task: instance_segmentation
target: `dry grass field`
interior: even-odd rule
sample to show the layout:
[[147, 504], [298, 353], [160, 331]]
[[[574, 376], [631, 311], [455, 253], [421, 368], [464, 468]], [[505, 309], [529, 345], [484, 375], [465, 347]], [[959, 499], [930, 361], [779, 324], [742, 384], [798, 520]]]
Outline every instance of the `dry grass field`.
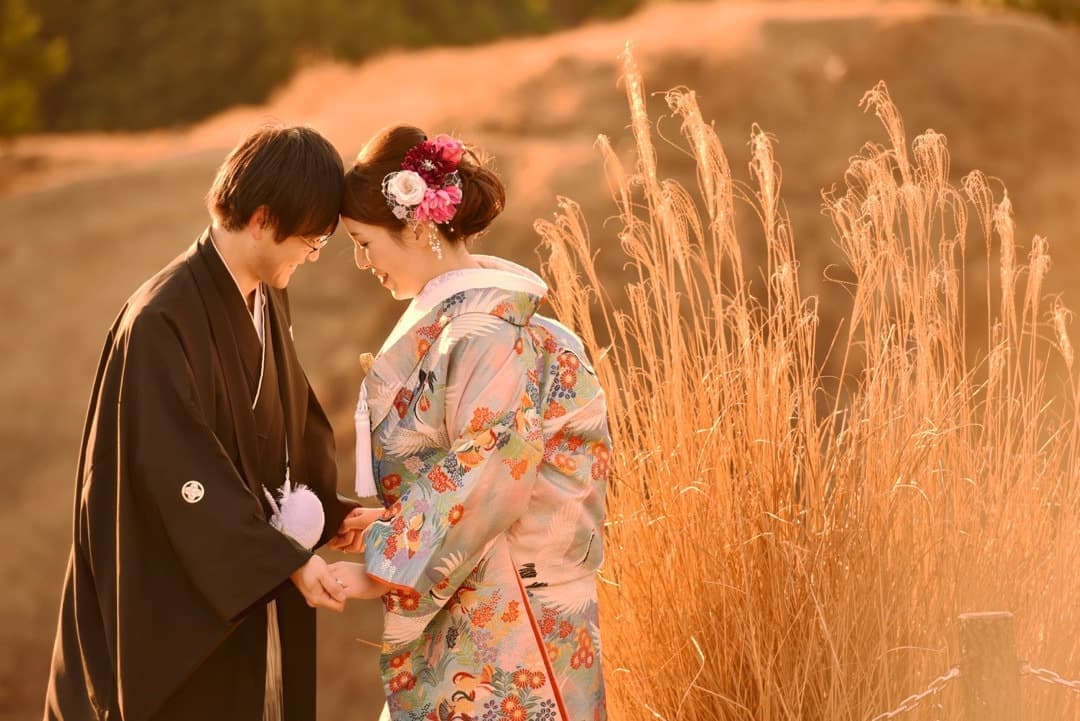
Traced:
[[[821, 334], [818, 298], [805, 295], [798, 278], [801, 244], [786, 217], [775, 140], [755, 129], [749, 175], [733, 172], [720, 139], [702, 117], [693, 90], [674, 90], [665, 97], [698, 172], [694, 184], [674, 182], [657, 162], [641, 77], [629, 58], [626, 79], [637, 153], [626, 165], [601, 141], [619, 211], [619, 249], [633, 273], [625, 303], [613, 302], [596, 274], [595, 249], [578, 205], [564, 200], [560, 217], [537, 225], [545, 240], [555, 308], [585, 336], [611, 401], [616, 453], [603, 593], [612, 718], [865, 721], [923, 688], [959, 661], [957, 616], [965, 611], [1014, 611], [1018, 652], [1034, 665], [1076, 672], [1080, 649], [1080, 399], [1074, 382], [1060, 395], [1051, 376], [1057, 358], [1075, 379], [1067, 309], [1043, 295], [1049, 264], [1045, 239], [1019, 242], [1008, 195], [976, 170], [952, 184], [945, 136], [931, 131], [909, 138], [884, 83], [865, 95], [862, 105], [878, 117], [889, 139], [853, 156], [841, 187], [827, 197], [825, 211], [836, 231], [847, 276], [843, 323]], [[1024, 679], [1025, 719], [1077, 719], [1077, 694]], [[734, 219], [740, 212], [756, 216], [766, 258], [758, 284]], [[966, 719], [956, 683], [905, 718]], [[975, 248], [983, 249], [989, 283], [972, 280], [965, 261]], [[827, 350], [816, 344], [823, 337], [837, 339]]]
[[[1055, 296], [1080, 309], [1076, 228], [1080, 227], [1080, 35], [1025, 15], [974, 12], [915, 2], [835, 2], [661, 4], [623, 21], [481, 47], [385, 55], [361, 66], [314, 63], [262, 107], [239, 108], [190, 128], [135, 135], [36, 136], [19, 140], [0, 161], [4, 333], [0, 338], [0, 459], [9, 470], [0, 507], [0, 719], [31, 719], [39, 714], [70, 530], [71, 490], [82, 418], [103, 333], [131, 289], [184, 248], [207, 222], [201, 199], [218, 163], [234, 140], [267, 118], [312, 124], [349, 156], [380, 126], [400, 120], [455, 133], [492, 151], [509, 187], [509, 208], [477, 247], [537, 266], [546, 258], [559, 312], [608, 351], [598, 363], [612, 392], [620, 443], [613, 493], [604, 607], [614, 718], [851, 719], [886, 709], [955, 662], [955, 614], [1003, 607], [1018, 612], [1020, 653], [1075, 678], [1080, 675], [1076, 423], [1073, 389], [1059, 380], [1062, 353]], [[317, 265], [299, 271], [291, 290], [300, 355], [338, 430], [343, 491], [351, 478], [351, 409], [358, 383], [357, 355], [376, 348], [402, 309], [353, 267], [349, 240], [339, 232]], [[377, 609], [362, 605], [321, 621], [320, 718], [376, 719], [380, 704], [371, 640], [378, 637]], [[1035, 719], [1076, 719], [1080, 710], [1063, 693], [1025, 681]], [[883, 79], [907, 126], [860, 111], [859, 100]], [[649, 89], [629, 111], [620, 53], [629, 38]], [[957, 701], [947, 693], [921, 717], [950, 719]], [[658, 174], [641, 177], [640, 158], [655, 157]], [[435, 64], [455, 68], [451, 78], [426, 72]], [[892, 107], [880, 94], [869, 110]]]

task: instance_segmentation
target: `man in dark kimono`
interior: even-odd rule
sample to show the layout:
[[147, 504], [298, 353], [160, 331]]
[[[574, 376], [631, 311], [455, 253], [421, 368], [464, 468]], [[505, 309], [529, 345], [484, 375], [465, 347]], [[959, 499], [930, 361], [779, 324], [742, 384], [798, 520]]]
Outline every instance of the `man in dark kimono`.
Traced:
[[[188, 250], [144, 284], [126, 303], [108, 334], [96, 375], [84, 432], [75, 493], [73, 536], [46, 699], [45, 718], [69, 721], [312, 721], [315, 717], [315, 606], [343, 609], [344, 595], [325, 562], [310, 550], [332, 538], [353, 504], [337, 496], [333, 432], [300, 367], [293, 345], [286, 286], [297, 266], [315, 260], [336, 224], [344, 173], [339, 155], [325, 139], [310, 129], [274, 127], [260, 130], [240, 143], [223, 163], [207, 198], [213, 223]], [[282, 493], [288, 476], [293, 494]]]

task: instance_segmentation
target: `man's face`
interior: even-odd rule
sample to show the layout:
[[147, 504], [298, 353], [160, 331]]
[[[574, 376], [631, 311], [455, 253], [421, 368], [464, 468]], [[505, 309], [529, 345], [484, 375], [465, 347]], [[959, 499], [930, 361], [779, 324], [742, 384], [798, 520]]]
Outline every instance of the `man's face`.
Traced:
[[306, 235], [296, 235], [285, 238], [279, 242], [275, 240], [274, 233], [270, 232], [257, 239], [253, 267], [258, 280], [274, 288], [283, 289], [287, 287], [296, 268], [305, 263], [317, 261], [326, 236]]

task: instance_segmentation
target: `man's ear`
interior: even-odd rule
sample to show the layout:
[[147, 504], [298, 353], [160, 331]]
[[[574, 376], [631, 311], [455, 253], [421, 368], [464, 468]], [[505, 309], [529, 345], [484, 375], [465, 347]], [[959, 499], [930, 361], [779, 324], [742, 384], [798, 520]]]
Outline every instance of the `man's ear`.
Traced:
[[246, 228], [255, 240], [261, 240], [263, 235], [268, 232], [274, 234], [274, 226], [268, 206], [261, 204], [252, 214], [247, 224]]

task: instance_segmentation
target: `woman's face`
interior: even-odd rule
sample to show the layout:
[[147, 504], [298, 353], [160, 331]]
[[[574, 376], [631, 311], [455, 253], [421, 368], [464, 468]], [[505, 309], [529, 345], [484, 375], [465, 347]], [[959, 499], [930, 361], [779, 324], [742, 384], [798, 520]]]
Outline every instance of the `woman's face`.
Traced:
[[357, 267], [361, 270], [370, 270], [382, 286], [388, 290], [395, 299], [404, 300], [414, 298], [422, 289], [429, 279], [437, 273], [434, 264], [435, 257], [425, 243], [416, 238], [415, 234], [406, 227], [399, 235], [381, 226], [364, 223], [342, 216], [340, 220], [354, 242], [354, 256]]

